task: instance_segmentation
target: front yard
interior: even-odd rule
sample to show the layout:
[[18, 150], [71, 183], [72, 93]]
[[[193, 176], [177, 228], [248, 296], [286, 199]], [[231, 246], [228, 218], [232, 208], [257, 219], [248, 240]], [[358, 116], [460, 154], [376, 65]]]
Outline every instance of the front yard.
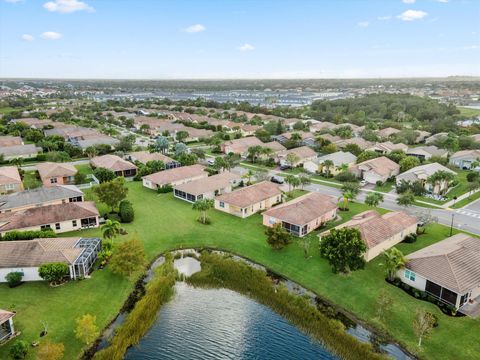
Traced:
[[[412, 351], [417, 350], [412, 324], [416, 309], [422, 307], [438, 316], [439, 324], [430, 338], [425, 340], [420, 357], [428, 359], [476, 359], [480, 350], [478, 339], [480, 320], [447, 317], [434, 305], [414, 299], [399, 289], [385, 282], [381, 258], [374, 259], [365, 269], [347, 276], [333, 274], [327, 262], [318, 256], [318, 242], [312, 242], [309, 258], [305, 260], [302, 247], [294, 242], [281, 251], [274, 251], [267, 245], [260, 215], [242, 219], [214, 210], [210, 211], [211, 225], [202, 225], [195, 220], [200, 214], [191, 208], [191, 204], [174, 198], [171, 194], [159, 194], [145, 188], [138, 182], [129, 182], [129, 197], [135, 209], [135, 222], [123, 226], [129, 233], [124, 238], [138, 238], [143, 242], [148, 259], [152, 260], [165, 251], [177, 248], [202, 247], [215, 247], [239, 254], [265, 266], [297, 282], [375, 326], [384, 329]], [[0, 284], [0, 308], [15, 309], [17, 313], [15, 320], [17, 329], [23, 332], [21, 337], [30, 342], [37, 339], [42, 327], [42, 321], [47, 321], [51, 340], [65, 343], [65, 359], [78, 358], [83, 346], [74, 336], [75, 319], [86, 313], [95, 314], [100, 327], [104, 327], [117, 313], [132, 287], [133, 282], [111, 273], [107, 270], [95, 271], [91, 279], [69, 283], [55, 289], [43, 283], [28, 283], [11, 290], [4, 284]], [[447, 237], [449, 228], [439, 225], [432, 225], [426, 235], [420, 236], [415, 244], [400, 244], [400, 250], [408, 253]], [[383, 289], [395, 300], [392, 313], [384, 323], [375, 318], [375, 304], [378, 295]], [[350, 219], [353, 215], [370, 208], [366, 205], [353, 203], [349, 212], [340, 212], [343, 221]], [[99, 229], [82, 231], [81, 236], [101, 236]], [[8, 345], [0, 348], [0, 358], [8, 358]]]

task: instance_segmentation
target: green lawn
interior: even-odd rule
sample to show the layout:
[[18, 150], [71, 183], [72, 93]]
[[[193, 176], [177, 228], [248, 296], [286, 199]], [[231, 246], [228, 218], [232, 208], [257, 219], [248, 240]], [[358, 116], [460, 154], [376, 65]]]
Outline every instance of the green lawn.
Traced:
[[395, 183], [393, 182], [388, 182], [388, 181], [386, 182], [379, 186], [380, 185], [375, 185], [374, 190], [379, 192], [388, 193], [392, 190], [395, 185]]
[[460, 110], [460, 115], [468, 118], [472, 118], [480, 115], [480, 109], [474, 109], [462, 107], [457, 106], [457, 109]]
[[79, 173], [84, 173], [82, 174], [88, 175], [93, 173], [93, 170], [89, 164], [81, 164], [79, 165], [75, 165], [76, 170], [77, 169]]
[[35, 171], [26, 171], [24, 174], [23, 180], [24, 188], [27, 189], [33, 189], [42, 186], [42, 182], [37, 178], [37, 172]]
[[452, 206], [451, 207], [456, 209], [461, 208], [476, 200], [478, 200], [480, 197], [480, 191], [477, 191], [470, 196], [457, 202]]
[[[380, 258], [368, 264], [365, 270], [355, 272], [349, 276], [332, 274], [327, 262], [318, 256], [318, 242], [311, 245], [310, 258], [305, 259], [302, 248], [295, 243], [280, 251], [274, 251], [267, 245], [260, 215], [254, 215], [244, 220], [221, 212], [210, 211], [211, 225], [203, 225], [196, 221], [199, 213], [191, 209], [191, 204], [174, 198], [171, 194], [160, 194], [144, 188], [139, 182], [132, 182], [127, 184], [130, 190], [128, 197], [135, 209], [135, 221], [124, 226], [128, 233], [124, 238], [137, 238], [143, 241], [148, 259], [152, 260], [164, 251], [173, 249], [205, 246], [219, 248], [236, 253], [262, 264], [325, 297], [376, 327], [385, 329], [401, 343], [416, 351], [416, 340], [411, 327], [416, 308], [424, 307], [438, 316], [439, 324], [430, 338], [424, 340], [422, 356], [427, 359], [476, 359], [480, 350], [478, 339], [480, 321], [467, 318], [451, 318], [444, 315], [434, 305], [417, 300], [385, 281]], [[110, 273], [108, 270], [95, 271], [92, 278], [79, 282], [73, 282], [57, 288], [51, 288], [41, 283], [28, 283], [11, 290], [4, 284], [0, 284], [0, 308], [13, 308], [17, 311], [16, 322], [18, 330], [23, 332], [22, 338], [33, 342], [42, 328], [41, 321], [48, 321], [51, 339], [64, 343], [66, 348], [65, 359], [73, 359], [79, 355], [82, 345], [73, 337], [74, 319], [85, 313], [95, 314], [100, 327], [105, 326], [117, 313], [131, 288], [132, 283]], [[448, 236], [448, 228], [440, 225], [432, 225], [427, 234], [419, 237], [417, 243], [400, 245], [401, 250], [407, 253], [440, 240]], [[386, 324], [375, 319], [375, 302], [380, 290], [384, 290], [394, 298], [394, 308]], [[344, 222], [355, 214], [370, 208], [365, 205], [352, 202], [349, 212], [338, 212]], [[99, 236], [100, 229], [83, 231], [83, 236]], [[0, 358], [7, 358], [8, 346], [0, 348]]]

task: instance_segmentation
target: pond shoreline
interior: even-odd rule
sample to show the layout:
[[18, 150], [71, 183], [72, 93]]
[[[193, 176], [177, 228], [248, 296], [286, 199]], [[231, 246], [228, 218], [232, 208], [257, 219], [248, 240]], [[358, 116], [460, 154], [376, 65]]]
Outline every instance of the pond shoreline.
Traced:
[[[162, 253], [151, 261], [145, 271], [134, 284], [133, 290], [128, 296], [118, 314], [105, 326], [100, 335], [90, 348], [86, 349], [80, 358], [83, 360], [92, 360], [96, 353], [102, 349], [100, 345], [106, 341], [107, 334], [112, 334], [117, 327], [121, 326], [123, 322], [133, 309], [137, 303], [145, 295], [147, 282], [151, 280], [154, 269], [163, 263], [164, 259], [167, 254], [182, 254], [182, 256], [192, 256], [192, 254], [204, 251], [225, 256], [231, 257], [237, 261], [240, 261], [255, 269], [260, 269], [265, 271], [266, 276], [274, 282], [281, 282], [292, 286], [289, 290], [293, 295], [297, 296], [308, 295], [315, 301], [317, 310], [329, 318], [337, 320], [345, 325], [345, 332], [347, 332], [349, 324], [354, 324], [364, 329], [375, 336], [384, 340], [390, 345], [396, 347], [407, 356], [413, 359], [418, 357], [409, 351], [397, 341], [388, 333], [359, 318], [354, 314], [347, 310], [333, 303], [324, 297], [319, 295], [307, 287], [293, 281], [261, 264], [257, 263], [246, 257], [230, 251], [224, 251], [217, 248], [205, 247], [197, 247], [199, 248], [177, 249], [173, 249]], [[357, 338], [357, 341], [361, 341], [356, 335], [350, 334]]]

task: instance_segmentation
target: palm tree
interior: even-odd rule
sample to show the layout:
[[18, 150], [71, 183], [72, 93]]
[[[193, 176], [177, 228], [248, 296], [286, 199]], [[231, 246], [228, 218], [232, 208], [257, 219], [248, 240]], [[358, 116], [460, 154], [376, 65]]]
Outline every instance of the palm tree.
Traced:
[[107, 219], [104, 225], [101, 227], [103, 238], [111, 240], [120, 234], [121, 229], [120, 224], [119, 222], [115, 220]]
[[[438, 185], [439, 193], [444, 194], [448, 189], [449, 184], [454, 178], [454, 174], [450, 172], [444, 170], [440, 170], [432, 174], [429, 178], [428, 176], [427, 182], [433, 185], [433, 192], [435, 192], [435, 187], [436, 189]], [[442, 183], [444, 186], [443, 190], [442, 188]]]
[[251, 179], [255, 174], [253, 170], [249, 169], [243, 176], [243, 178], [247, 178], [248, 181], [247, 184], [251, 184]]
[[86, 148], [84, 152], [90, 159], [97, 155], [98, 153], [97, 149], [93, 146], [90, 146]]
[[384, 264], [388, 280], [392, 281], [395, 279], [397, 271], [403, 268], [406, 263], [406, 259], [401, 251], [394, 247], [390, 249], [383, 252], [383, 255], [385, 260], [385, 264]]
[[355, 197], [354, 193], [351, 191], [345, 191], [343, 194], [343, 210], [348, 210], [348, 205], [349, 201], [354, 199]]
[[332, 166], [333, 168], [334, 164], [332, 160], [325, 160], [322, 165], [323, 165], [323, 169], [324, 167], [326, 171], [326, 176], [327, 178], [330, 177], [330, 171]]
[[289, 193], [292, 189], [292, 187], [294, 188], [299, 185], [300, 185], [300, 179], [299, 179], [294, 175], [290, 174], [286, 176], [285, 177], [285, 181], [289, 186]]
[[382, 194], [375, 192], [370, 192], [367, 196], [365, 200], [365, 203], [370, 206], [375, 207], [379, 205], [384, 200], [384, 196]]
[[349, 166], [349, 165], [344, 163], [340, 165], [337, 169], [338, 171], [342, 172], [346, 172], [348, 170]]
[[193, 210], [196, 210], [201, 212], [202, 213], [201, 220], [202, 224], [206, 224], [207, 217], [206, 216], [206, 212], [214, 206], [214, 201], [211, 199], [200, 199], [202, 200], [197, 200], [192, 206]]

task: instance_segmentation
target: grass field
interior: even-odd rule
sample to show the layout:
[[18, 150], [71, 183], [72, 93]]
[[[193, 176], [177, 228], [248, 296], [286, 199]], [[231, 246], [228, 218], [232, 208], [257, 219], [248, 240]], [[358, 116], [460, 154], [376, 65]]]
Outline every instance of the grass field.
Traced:
[[457, 106], [457, 109], [459, 109], [461, 117], [462, 116], [464, 116], [468, 118], [472, 118], [480, 115], [480, 109], [474, 109], [463, 107], [461, 107]]
[[[467, 318], [452, 318], [442, 314], [436, 306], [417, 300], [385, 282], [380, 258], [370, 262], [365, 269], [347, 276], [332, 274], [327, 262], [318, 256], [318, 243], [312, 243], [309, 259], [304, 258], [303, 249], [294, 242], [281, 251], [274, 251], [267, 245], [260, 215], [242, 219], [217, 211], [209, 211], [211, 225], [203, 225], [196, 221], [200, 213], [191, 209], [191, 204], [174, 198], [171, 194], [159, 194], [145, 188], [138, 182], [130, 182], [128, 197], [135, 209], [135, 219], [133, 223], [123, 225], [129, 234], [120, 239], [137, 238], [143, 241], [148, 259], [152, 260], [162, 252], [176, 248], [211, 247], [223, 249], [243, 256], [264, 265], [310, 289], [367, 322], [390, 333], [395, 339], [413, 351], [417, 351], [416, 340], [412, 328], [412, 322], [417, 308], [424, 307], [439, 317], [439, 325], [430, 338], [424, 340], [421, 357], [428, 359], [478, 359], [480, 348], [478, 337], [480, 321]], [[108, 269], [94, 272], [92, 278], [78, 282], [72, 282], [57, 288], [52, 288], [42, 283], [28, 283], [11, 290], [4, 284], [0, 284], [0, 308], [14, 309], [18, 312], [15, 321], [18, 330], [22, 331], [22, 338], [30, 342], [36, 339], [42, 328], [42, 321], [48, 321], [49, 335], [53, 341], [63, 342], [66, 348], [65, 359], [73, 359], [79, 356], [83, 346], [74, 336], [75, 319], [81, 315], [89, 313], [96, 315], [98, 326], [103, 327], [116, 315], [132, 286], [133, 280], [126, 280], [110, 273]], [[420, 236], [415, 244], [400, 244], [401, 251], [408, 253], [448, 237], [448, 228], [440, 225], [432, 225], [428, 230], [428, 234]], [[377, 296], [383, 289], [394, 298], [393, 310], [385, 324], [375, 318], [375, 304]], [[369, 208], [365, 205], [353, 203], [349, 212], [340, 212], [344, 222], [354, 215]], [[100, 229], [82, 231], [82, 236], [100, 236]], [[7, 358], [9, 345], [0, 348], [0, 359]], [[101, 206], [100, 211], [104, 211], [105, 207]]]

